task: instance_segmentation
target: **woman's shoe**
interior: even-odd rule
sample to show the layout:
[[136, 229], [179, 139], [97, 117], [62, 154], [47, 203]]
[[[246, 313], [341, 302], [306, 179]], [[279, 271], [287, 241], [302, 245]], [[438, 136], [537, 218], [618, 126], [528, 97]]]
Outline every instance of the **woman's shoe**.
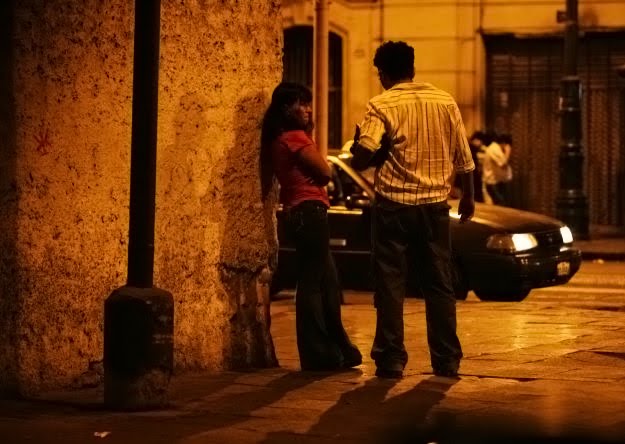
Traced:
[[350, 368], [358, 366], [362, 364], [362, 355], [358, 349], [354, 348], [346, 352], [343, 352], [344, 359], [343, 364], [343, 368]]

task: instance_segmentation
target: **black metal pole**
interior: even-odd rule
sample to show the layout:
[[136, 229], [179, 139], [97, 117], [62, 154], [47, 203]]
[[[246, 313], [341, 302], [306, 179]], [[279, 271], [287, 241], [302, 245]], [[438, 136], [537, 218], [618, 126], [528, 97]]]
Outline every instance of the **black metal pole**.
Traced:
[[563, 76], [561, 82], [560, 110], [561, 116], [561, 139], [559, 169], [559, 191], [556, 201], [557, 217], [569, 226], [577, 239], [587, 239], [589, 235], [588, 204], [583, 188], [583, 168], [584, 156], [582, 144], [581, 109], [581, 83], [577, 72], [578, 56], [578, 0], [566, 0]]
[[132, 120], [129, 236], [128, 265], [128, 286], [140, 288], [148, 288], [153, 286], [155, 206], [156, 162], [158, 99], [159, 54], [160, 42], [160, 0], [136, 0], [135, 5], [135, 27]]
[[168, 292], [153, 286], [156, 165], [159, 55], [160, 33], [160, 0], [135, 0], [134, 64], [132, 118], [129, 242], [127, 285], [117, 289], [106, 299], [104, 309], [104, 401], [110, 408], [131, 410], [163, 407], [167, 405], [167, 389], [173, 369], [173, 345], [174, 315], [173, 296]]

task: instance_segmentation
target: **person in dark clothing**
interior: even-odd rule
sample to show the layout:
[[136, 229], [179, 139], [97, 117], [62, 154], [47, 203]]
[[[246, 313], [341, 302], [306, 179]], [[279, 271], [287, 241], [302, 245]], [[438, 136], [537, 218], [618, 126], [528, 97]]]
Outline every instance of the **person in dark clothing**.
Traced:
[[497, 141], [501, 147], [506, 159], [506, 165], [503, 172], [503, 183], [502, 190], [506, 204], [510, 205], [511, 201], [511, 182], [513, 178], [513, 171], [511, 163], [512, 147], [513, 140], [510, 134], [505, 133], [498, 136]]
[[[485, 133], [481, 131], [475, 131], [469, 139], [469, 146], [471, 151], [471, 155], [476, 168], [473, 171], [474, 193], [474, 200], [477, 202], [484, 202], [484, 197], [483, 188], [481, 159], [483, 156], [483, 149], [485, 148], [484, 141], [486, 137]], [[452, 197], [459, 197], [458, 192], [462, 187], [461, 177], [458, 175], [454, 175], [452, 191], [450, 195]]]
[[485, 134], [480, 131], [475, 131], [469, 139], [469, 146], [471, 151], [471, 155], [475, 165], [475, 168], [473, 172], [474, 190], [474, 198], [476, 202], [484, 202], [482, 175], [482, 171], [481, 162], [479, 158], [481, 155], [484, 147]]
[[312, 125], [311, 92], [302, 85], [285, 82], [277, 86], [272, 95], [272, 101], [263, 119], [262, 144], [270, 149], [273, 168], [280, 184], [280, 201], [283, 206], [288, 230], [294, 241], [298, 267], [296, 298], [295, 296], [297, 343], [302, 370], [335, 370], [357, 366], [362, 363], [361, 352], [351, 342], [342, 324], [340, 306], [342, 295], [335, 266], [329, 247], [329, 231], [327, 213], [329, 202], [325, 186], [331, 178], [331, 172], [326, 160], [311, 137]]

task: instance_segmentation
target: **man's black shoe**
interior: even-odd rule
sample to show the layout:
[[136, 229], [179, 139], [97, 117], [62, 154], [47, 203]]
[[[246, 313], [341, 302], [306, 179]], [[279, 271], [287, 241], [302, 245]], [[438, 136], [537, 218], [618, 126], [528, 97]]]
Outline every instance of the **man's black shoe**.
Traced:
[[375, 373], [375, 374], [378, 378], [391, 379], [402, 379], [403, 377], [403, 372], [400, 370], [392, 370], [380, 368], [378, 368]]
[[454, 369], [434, 369], [434, 373], [436, 376], [454, 378], [458, 378], [458, 370]]

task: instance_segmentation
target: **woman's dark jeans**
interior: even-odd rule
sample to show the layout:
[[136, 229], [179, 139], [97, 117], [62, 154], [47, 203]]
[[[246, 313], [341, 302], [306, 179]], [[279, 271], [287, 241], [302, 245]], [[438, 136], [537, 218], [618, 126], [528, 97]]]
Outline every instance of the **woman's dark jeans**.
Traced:
[[359, 364], [361, 359], [360, 352], [350, 341], [343, 327], [341, 319], [341, 291], [335, 266], [329, 247], [329, 230], [326, 205], [318, 201], [305, 201], [287, 211], [286, 216], [287, 227], [296, 247], [297, 267], [298, 271], [296, 295], [296, 320], [297, 342], [302, 370], [330, 370]]
[[[456, 333], [456, 303], [451, 280], [451, 246], [449, 222], [449, 204], [442, 202], [414, 206], [401, 204], [376, 196], [373, 212], [372, 238], [374, 249], [374, 275], [376, 280], [374, 302], [377, 313], [376, 333], [371, 355], [379, 369], [402, 371], [406, 365], [408, 357], [404, 344], [403, 306], [408, 280], [408, 273], [414, 273], [417, 277], [425, 300], [427, 332], [432, 367], [436, 371], [457, 371], [462, 355], [461, 345]], [[408, 250], [413, 250], [416, 261], [409, 270]]]

